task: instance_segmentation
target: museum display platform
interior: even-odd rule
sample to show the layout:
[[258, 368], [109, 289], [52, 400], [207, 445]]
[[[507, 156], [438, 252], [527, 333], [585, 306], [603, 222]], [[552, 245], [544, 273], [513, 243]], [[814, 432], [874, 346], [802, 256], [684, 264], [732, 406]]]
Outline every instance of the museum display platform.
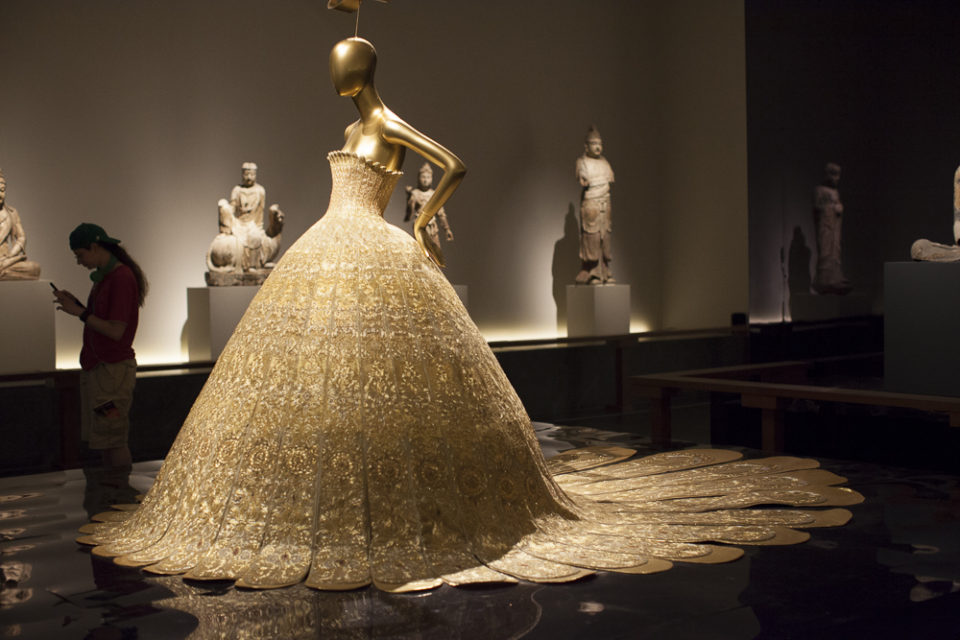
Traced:
[[567, 285], [566, 290], [567, 333], [570, 337], [620, 335], [630, 333], [630, 285], [622, 284], [603, 284], [601, 285]]
[[957, 328], [960, 321], [960, 299], [956, 296], [960, 282], [960, 264], [928, 262], [887, 262], [884, 266], [885, 332], [884, 349], [886, 386], [889, 390], [913, 393], [924, 393], [960, 396], [960, 359], [954, 351]]
[[188, 326], [187, 337], [189, 358], [191, 362], [214, 360], [219, 356], [254, 296], [259, 290], [261, 286], [222, 286], [218, 287], [193, 287], [187, 289]]
[[858, 292], [854, 291], [845, 295], [837, 295], [796, 292], [790, 294], [790, 312], [793, 320], [806, 322], [821, 321], [846, 317], [855, 317], [869, 315], [872, 311], [873, 302], [871, 297]]
[[46, 280], [5, 281], [0, 292], [0, 307], [3, 311], [3, 330], [0, 334], [0, 375], [12, 373], [43, 371], [53, 369], [56, 362], [55, 339], [55, 317], [56, 313], [50, 281]]
[[[28, 639], [69, 638], [127, 638], [172, 640], [179, 638], [435, 638], [439, 639], [558, 638], [683, 638], [687, 639], [808, 638], [956, 638], [960, 625], [960, 476], [923, 469], [821, 458], [822, 467], [844, 476], [867, 500], [851, 508], [853, 519], [844, 527], [812, 530], [809, 542], [783, 547], [746, 547], [746, 556], [732, 563], [715, 565], [679, 564], [667, 572], [649, 575], [598, 574], [564, 585], [521, 584], [506, 586], [439, 589], [423, 593], [392, 595], [369, 588], [345, 592], [315, 592], [302, 586], [266, 591], [241, 590], [226, 582], [185, 582], [176, 577], [154, 576], [92, 556], [87, 548], [74, 542], [77, 527], [112, 502], [125, 502], [150, 487], [160, 462], [137, 463], [125, 490], [104, 491], [93, 468], [0, 479], [3, 525], [3, 607], [0, 611], [0, 636]], [[576, 425], [534, 424], [547, 457], [574, 446], [613, 444], [634, 447], [642, 454], [654, 451], [647, 438], [625, 433], [635, 416], [610, 414]], [[677, 420], [677, 436], [702, 436], [703, 411], [692, 408]], [[675, 447], [693, 447], [690, 440], [676, 440]]]

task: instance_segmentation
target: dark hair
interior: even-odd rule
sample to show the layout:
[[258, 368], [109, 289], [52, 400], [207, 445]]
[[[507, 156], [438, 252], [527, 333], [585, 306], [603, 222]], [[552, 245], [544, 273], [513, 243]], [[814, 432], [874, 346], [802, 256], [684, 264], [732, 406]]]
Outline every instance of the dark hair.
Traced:
[[117, 260], [131, 269], [136, 279], [138, 287], [138, 305], [142, 307], [149, 287], [147, 280], [141, 268], [137, 263], [120, 244], [104, 242], [106, 243], [97, 243], [113, 255]]

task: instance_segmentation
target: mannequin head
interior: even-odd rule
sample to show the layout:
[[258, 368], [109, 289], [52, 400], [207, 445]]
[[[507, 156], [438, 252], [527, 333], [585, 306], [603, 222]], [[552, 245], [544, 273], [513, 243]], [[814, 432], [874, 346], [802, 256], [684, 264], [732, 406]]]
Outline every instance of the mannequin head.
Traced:
[[354, 97], [366, 86], [373, 84], [374, 73], [376, 65], [376, 51], [370, 42], [361, 38], [353, 37], [341, 41], [336, 44], [331, 52], [330, 59], [330, 73], [335, 89], [340, 96]]

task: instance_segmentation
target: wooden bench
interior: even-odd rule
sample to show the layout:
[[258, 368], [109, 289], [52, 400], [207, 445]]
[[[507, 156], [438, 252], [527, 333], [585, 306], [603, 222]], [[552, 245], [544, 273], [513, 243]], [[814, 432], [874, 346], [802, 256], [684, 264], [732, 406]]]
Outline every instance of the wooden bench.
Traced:
[[922, 411], [948, 414], [951, 427], [960, 427], [960, 398], [810, 385], [804, 383], [815, 362], [807, 361], [789, 361], [772, 363], [634, 376], [630, 377], [631, 392], [636, 396], [648, 398], [651, 408], [651, 437], [654, 444], [665, 445], [671, 442], [671, 410], [672, 396], [681, 389], [738, 395], [742, 406], [761, 409], [761, 448], [768, 453], [782, 452], [784, 444], [784, 410], [792, 400], [808, 400], [820, 402], [857, 404], [884, 407], [908, 408]]

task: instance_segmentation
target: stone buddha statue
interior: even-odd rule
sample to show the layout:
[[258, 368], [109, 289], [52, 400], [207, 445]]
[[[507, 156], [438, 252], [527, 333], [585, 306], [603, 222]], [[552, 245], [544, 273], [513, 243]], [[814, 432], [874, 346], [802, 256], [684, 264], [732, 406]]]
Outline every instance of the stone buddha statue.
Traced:
[[279, 254], [284, 215], [276, 203], [269, 208], [267, 221], [264, 226], [265, 188], [257, 182], [257, 164], [245, 161], [242, 165], [241, 182], [232, 189], [229, 200], [223, 199], [218, 200], [219, 233], [208, 249], [206, 283], [212, 286], [253, 285], [262, 283], [270, 272]]
[[6, 180], [0, 169], [0, 280], [37, 280], [42, 269], [38, 263], [28, 260], [25, 252], [26, 236], [17, 210], [6, 203]]

